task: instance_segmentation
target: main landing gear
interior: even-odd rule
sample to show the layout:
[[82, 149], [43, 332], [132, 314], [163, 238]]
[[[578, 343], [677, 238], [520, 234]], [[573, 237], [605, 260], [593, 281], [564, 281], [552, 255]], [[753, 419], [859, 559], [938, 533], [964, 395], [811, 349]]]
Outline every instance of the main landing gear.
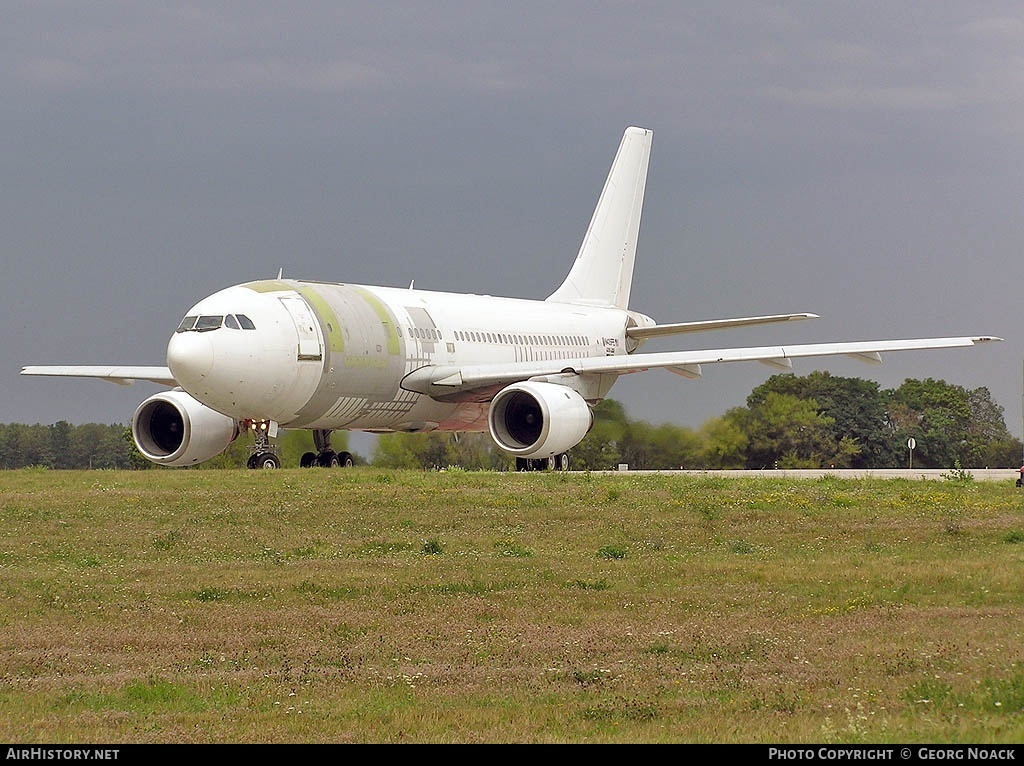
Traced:
[[315, 467], [351, 467], [355, 464], [351, 453], [343, 452], [336, 453], [332, 450], [326, 450], [318, 453], [310, 452], [303, 453], [300, 463], [300, 467], [306, 468]]
[[569, 471], [569, 458], [566, 452], [560, 454], [546, 458], [535, 459], [521, 458], [516, 458], [516, 471], [545, 471], [550, 470]]
[[348, 451], [336, 452], [331, 448], [331, 430], [313, 430], [314, 444], [318, 452], [307, 452], [303, 454], [299, 466], [305, 468], [314, 467], [339, 467], [348, 468], [354, 465], [353, 456]]

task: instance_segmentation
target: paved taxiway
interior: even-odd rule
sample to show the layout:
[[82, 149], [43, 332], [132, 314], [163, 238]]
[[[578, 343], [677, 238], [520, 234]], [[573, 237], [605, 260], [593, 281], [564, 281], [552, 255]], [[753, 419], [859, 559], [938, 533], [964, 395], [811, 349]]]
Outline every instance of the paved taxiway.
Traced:
[[[957, 477], [960, 469], [826, 469], [820, 470], [800, 469], [752, 470], [681, 470], [635, 471], [620, 467], [619, 472], [649, 473], [700, 476], [719, 476], [729, 478], [786, 478], [817, 479], [828, 476], [839, 478], [871, 478], [946, 481]], [[1019, 468], [986, 469], [963, 469], [963, 473], [970, 474], [976, 481], [1004, 481], [1013, 486], [1020, 475]], [[609, 471], [605, 473], [614, 473], [618, 471]]]

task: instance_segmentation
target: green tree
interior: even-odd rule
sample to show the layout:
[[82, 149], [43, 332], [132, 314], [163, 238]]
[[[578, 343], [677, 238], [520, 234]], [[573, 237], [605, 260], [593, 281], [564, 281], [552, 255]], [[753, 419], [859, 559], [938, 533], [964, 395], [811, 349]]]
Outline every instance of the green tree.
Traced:
[[50, 468], [54, 468], [54, 460], [50, 427], [38, 424], [26, 425], [15, 424], [15, 430], [14, 439], [17, 445], [20, 456], [20, 467], [39, 466]]
[[468, 470], [509, 470], [514, 467], [514, 459], [499, 450], [488, 433], [452, 434], [449, 444], [450, 454], [452, 459], [448, 464], [462, 467]]
[[916, 440], [916, 446], [913, 454], [914, 464], [923, 468], [938, 468], [951, 467], [958, 463], [964, 467], [971, 467], [967, 454], [967, 438], [972, 416], [968, 392], [962, 387], [931, 378], [923, 380], [908, 379], [890, 393], [891, 421], [895, 424], [894, 435], [899, 445], [905, 445], [911, 436]]
[[1003, 408], [993, 401], [988, 387], [979, 387], [968, 392], [968, 400], [972, 418], [968, 424], [965, 452], [965, 467], [1017, 467], [1021, 457], [1021, 441], [1013, 438], [1006, 427]]
[[691, 429], [667, 423], [655, 426], [643, 421], [632, 421], [626, 425], [621, 438], [621, 460], [632, 467], [649, 470], [676, 469], [682, 466], [695, 466], [701, 451], [698, 435]]
[[570, 451], [571, 467], [575, 470], [613, 470], [624, 460], [621, 448], [628, 421], [623, 405], [615, 399], [605, 399], [594, 407], [594, 424], [583, 440]]
[[376, 466], [392, 468], [421, 469], [433, 469], [450, 465], [447, 442], [450, 435], [437, 433], [413, 434], [396, 432], [382, 435], [378, 438], [372, 462]]
[[788, 373], [773, 376], [752, 391], [747, 400], [748, 407], [756, 406], [770, 391], [816, 401], [819, 413], [832, 420], [831, 433], [833, 448], [828, 463], [838, 467], [867, 468], [888, 467], [894, 464], [896, 444], [888, 420], [888, 398], [875, 382], [854, 378], [836, 377], [825, 371], [815, 371], [802, 378]]
[[106, 425], [95, 423], [88, 423], [72, 427], [68, 435], [65, 449], [70, 467], [81, 469], [93, 468], [98, 469], [130, 468], [128, 445], [120, 438], [124, 427], [118, 424]]
[[79, 467], [76, 459], [81, 457], [73, 454], [71, 441], [72, 425], [66, 421], [62, 420], [48, 426], [48, 434], [50, 462], [50, 467], [58, 469], [67, 469]]
[[728, 413], [724, 416], [711, 418], [704, 423], [698, 431], [700, 448], [699, 463], [694, 467], [710, 469], [743, 469], [746, 465], [746, 453], [749, 441], [742, 425], [743, 417], [731, 417]]
[[0, 469], [13, 469], [22, 467], [22, 457], [20, 431], [17, 424], [1, 424], [0, 429]]
[[964, 467], [1013, 467], [1020, 458], [1020, 442], [1010, 435], [1005, 425], [1002, 408], [992, 400], [989, 390], [983, 387], [972, 390], [940, 380], [929, 378], [924, 380], [907, 379], [900, 387], [890, 392], [889, 415], [898, 444], [905, 445], [910, 437], [915, 438], [914, 463], [922, 467], [943, 468], [958, 464]]
[[747, 467], [755, 469], [770, 468], [825, 468], [834, 456], [835, 448], [832, 437], [833, 420], [821, 414], [816, 401], [801, 399], [792, 395], [769, 392], [744, 413], [735, 410], [733, 417], [740, 421], [748, 439], [747, 454]]

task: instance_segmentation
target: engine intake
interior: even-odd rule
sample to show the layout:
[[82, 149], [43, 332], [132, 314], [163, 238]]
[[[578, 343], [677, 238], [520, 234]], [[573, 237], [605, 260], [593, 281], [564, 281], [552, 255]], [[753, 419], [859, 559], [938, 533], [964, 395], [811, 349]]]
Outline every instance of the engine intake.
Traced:
[[583, 398], [574, 390], [566, 386], [551, 383], [526, 381], [508, 386], [500, 391], [493, 399], [488, 416], [490, 434], [500, 449], [516, 457], [529, 458], [549, 457], [566, 451], [580, 442], [593, 425], [592, 411]]
[[144, 457], [158, 464], [177, 467], [195, 465], [222, 453], [239, 434], [238, 425], [233, 419], [205, 406], [183, 391], [176, 389], [153, 395], [141, 403], [132, 418], [132, 435], [137, 447]]

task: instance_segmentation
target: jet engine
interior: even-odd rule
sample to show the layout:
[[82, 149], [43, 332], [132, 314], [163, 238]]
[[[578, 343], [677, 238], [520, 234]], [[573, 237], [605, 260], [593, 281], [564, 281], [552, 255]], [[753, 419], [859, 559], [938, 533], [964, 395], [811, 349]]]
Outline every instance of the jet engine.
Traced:
[[507, 453], [522, 458], [543, 458], [563, 453], [580, 442], [593, 425], [593, 415], [585, 400], [574, 389], [558, 384], [525, 381], [511, 385], [501, 390], [492, 401], [488, 417], [490, 434], [498, 446]]
[[239, 434], [238, 424], [233, 419], [207, 407], [179, 388], [153, 395], [141, 403], [132, 418], [132, 434], [136, 445], [145, 458], [158, 464], [177, 467], [195, 465], [222, 453]]

